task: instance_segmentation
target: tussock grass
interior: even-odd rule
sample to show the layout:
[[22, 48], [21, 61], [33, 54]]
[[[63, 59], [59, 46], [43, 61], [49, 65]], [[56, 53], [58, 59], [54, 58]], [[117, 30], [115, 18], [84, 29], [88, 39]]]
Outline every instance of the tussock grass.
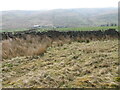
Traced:
[[52, 38], [45, 36], [40, 36], [28, 35], [24, 38], [17, 38], [5, 40], [1, 42], [2, 44], [2, 51], [3, 63], [2, 67], [3, 77], [3, 87], [28, 88], [82, 88], [80, 87], [89, 88], [114, 88], [119, 87], [118, 84], [120, 80], [117, 74], [118, 66], [118, 40], [110, 37], [106, 37], [105, 39], [95, 38], [91, 40], [91, 38], [80, 37], [70, 38], [70, 36], [60, 36], [56, 38]]
[[[91, 38], [86, 37], [82, 37], [78, 36], [73, 38], [69, 36], [60, 36], [55, 38], [51, 38], [47, 36], [44, 35], [42, 36], [28, 35], [24, 38], [18, 38], [10, 39], [2, 41], [2, 58], [4, 59], [20, 56], [30, 56], [39, 55], [43, 55], [44, 51], [45, 53], [48, 47], [60, 46], [62, 46], [66, 43], [72, 44], [71, 43], [76, 41], [80, 43], [89, 43], [91, 41], [102, 40], [106, 40], [111, 39], [111, 37], [101, 38], [102, 39], [98, 38], [95, 38], [94, 36]], [[88, 53], [90, 52], [92, 51], [88, 51]], [[84, 51], [87, 52], [87, 50]], [[113, 39], [114, 41], [114, 38]]]
[[21, 56], [27, 56], [38, 55], [43, 54], [46, 50], [48, 46], [51, 46], [51, 40], [48, 38], [43, 38], [43, 39], [39, 37], [31, 36], [28, 35], [26, 38], [27, 39], [20, 38], [10, 39], [2, 41], [2, 55], [3, 59], [12, 58], [12, 57]]
[[47, 48], [53, 46], [63, 46], [64, 43], [71, 43], [72, 41], [72, 39], [68, 36], [65, 37], [61, 36], [60, 36], [56, 38], [50, 38], [46, 36], [40, 36], [28, 35], [24, 38], [19, 38], [9, 39], [2, 41], [2, 58], [4, 59], [11, 58], [19, 56], [30, 56], [39, 55], [43, 55], [44, 52], [46, 52]]
[[[2, 67], [3, 75], [3, 87], [22, 88], [116, 88], [120, 85], [118, 85], [119, 81], [120, 81], [117, 73], [118, 71], [118, 41], [116, 40], [108, 40], [102, 41], [96, 40], [98, 41], [91, 41], [88, 43], [84, 42], [80, 43], [80, 42], [65, 43], [61, 46], [54, 46], [48, 47], [46, 53], [44, 53], [44, 56], [36, 58], [37, 57], [26, 56], [13, 58], [11, 59], [7, 59], [3, 61], [3, 69]], [[34, 50], [37, 52], [38, 50], [38, 54], [42, 51], [41, 49], [39, 53], [38, 48]], [[39, 47], [41, 47], [41, 43], [40, 45]]]

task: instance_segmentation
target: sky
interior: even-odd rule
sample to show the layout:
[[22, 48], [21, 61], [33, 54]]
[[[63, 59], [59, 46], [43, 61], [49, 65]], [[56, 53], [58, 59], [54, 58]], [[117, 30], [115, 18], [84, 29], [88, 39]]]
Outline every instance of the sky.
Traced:
[[44, 10], [57, 9], [61, 9], [76, 8], [98, 8], [113, 7], [118, 7], [118, 3], [120, 0], [1, 0], [0, 3], [0, 11], [11, 10]]

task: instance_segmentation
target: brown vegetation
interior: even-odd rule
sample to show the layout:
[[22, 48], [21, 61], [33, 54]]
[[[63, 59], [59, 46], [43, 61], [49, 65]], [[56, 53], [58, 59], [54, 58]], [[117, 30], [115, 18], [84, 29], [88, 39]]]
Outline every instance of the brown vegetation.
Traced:
[[46, 38], [40, 39], [42, 38], [35, 36], [37, 37], [33, 36], [29, 36], [29, 34], [26, 38], [26, 40], [22, 38], [21, 38], [10, 39], [2, 41], [2, 55], [3, 59], [12, 58], [12, 57], [21, 56], [27, 56], [38, 55], [43, 54], [46, 50], [48, 46], [50, 46], [52, 41], [48, 38]]
[[104, 40], [98, 41], [100, 40], [94, 41], [90, 41], [89, 43], [83, 42], [74, 41], [74, 42], [64, 44], [61, 46], [57, 46], [55, 45], [47, 48], [47, 49], [43, 56], [37, 55], [39, 56], [28, 56], [18, 57], [10, 59], [6, 59], [3, 61], [3, 65], [2, 69], [3, 73], [3, 87], [8, 88], [8, 87], [15, 88], [84, 88], [115, 88], [119, 87], [118, 81], [119, 82], [120, 81], [117, 72], [118, 74], [118, 42], [115, 38], [114, 40]]
[[2, 58], [5, 59], [14, 57], [19, 56], [30, 56], [37, 55], [41, 55], [45, 52], [48, 47], [53, 46], [61, 46], [65, 43], [69, 43], [73, 41], [72, 40], [69, 36], [63, 37], [64, 36], [60, 36], [57, 38], [53, 38], [53, 39], [46, 36], [41, 36], [27, 35], [25, 39], [23, 38], [18, 38], [3, 40], [2, 43]]
[[[27, 56], [40, 55], [44, 53], [48, 47], [53, 46], [61, 46], [65, 43], [70, 43], [76, 41], [80, 42], [84, 42], [89, 43], [90, 41], [101, 40], [113, 39], [118, 37], [118, 32], [112, 29], [110, 29], [108, 30], [103, 32], [101, 31], [95, 31], [89, 32], [91, 31], [81, 32], [64, 32], [52, 31], [42, 34], [44, 35], [39, 35], [43, 33], [29, 31], [26, 33], [29, 33], [29, 35], [25, 34], [25, 31], [22, 37], [21, 35], [23, 32], [16, 34], [13, 35], [10, 33], [3, 34], [2, 49], [2, 55], [3, 59], [12, 58], [12, 57], [21, 56]], [[48, 34], [52, 35], [50, 36], [50, 38]], [[35, 34], [37, 33], [38, 35]], [[67, 35], [64, 35], [65, 34]], [[10, 38], [11, 37], [13, 38]]]
[[65, 36], [60, 36], [52, 38], [45, 35], [38, 36], [36, 35], [27, 35], [23, 38], [22, 36], [21, 38], [17, 37], [12, 39], [10, 38], [6, 40], [1, 41], [2, 45], [2, 54], [3, 60], [2, 65], [3, 81], [2, 83], [4, 88], [82, 88], [80, 87], [89, 88], [118, 88], [119, 86], [118, 67], [119, 63], [118, 62], [118, 42], [117, 38], [108, 36], [105, 36], [105, 38], [101, 38], [97, 37], [97, 38], [93, 36], [92, 39], [88, 37], [87, 38], [78, 36], [74, 37], [70, 37], [69, 35]]

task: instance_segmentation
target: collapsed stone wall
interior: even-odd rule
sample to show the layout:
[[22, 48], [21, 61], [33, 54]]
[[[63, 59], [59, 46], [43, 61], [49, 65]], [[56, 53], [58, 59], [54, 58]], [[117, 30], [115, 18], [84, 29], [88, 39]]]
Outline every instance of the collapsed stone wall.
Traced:
[[24, 31], [14, 32], [4, 32], [0, 33], [1, 37], [2, 35], [2, 40], [8, 39], [11, 38], [24, 38], [25, 39], [27, 35], [32, 35], [43, 36], [47, 36], [53, 39], [58, 37], [61, 36], [65, 36], [63, 37], [69, 36], [71, 38], [80, 37], [89, 38], [93, 39], [91, 38], [102, 38], [108, 36], [114, 38], [118, 38], [119, 35], [120, 37], [120, 32], [119, 32], [114, 29], [107, 29], [109, 30], [101, 31], [103, 30], [93, 31], [55, 31], [51, 30], [46, 32], [40, 32], [33, 30]]

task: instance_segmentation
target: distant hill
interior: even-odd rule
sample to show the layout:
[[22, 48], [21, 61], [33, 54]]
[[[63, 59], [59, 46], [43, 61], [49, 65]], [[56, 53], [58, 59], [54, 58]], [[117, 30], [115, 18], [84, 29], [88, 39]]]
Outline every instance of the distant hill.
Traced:
[[118, 19], [117, 14], [118, 16], [118, 9], [116, 8], [79, 8], [77, 9], [58, 9], [42, 11], [21, 11], [23, 10], [17, 11], [3, 11], [2, 14], [2, 19], [3, 29], [10, 29], [25, 28], [29, 28], [36, 24], [40, 25], [55, 26], [61, 26], [74, 27], [89, 26], [105, 24], [110, 23], [117, 23]]

